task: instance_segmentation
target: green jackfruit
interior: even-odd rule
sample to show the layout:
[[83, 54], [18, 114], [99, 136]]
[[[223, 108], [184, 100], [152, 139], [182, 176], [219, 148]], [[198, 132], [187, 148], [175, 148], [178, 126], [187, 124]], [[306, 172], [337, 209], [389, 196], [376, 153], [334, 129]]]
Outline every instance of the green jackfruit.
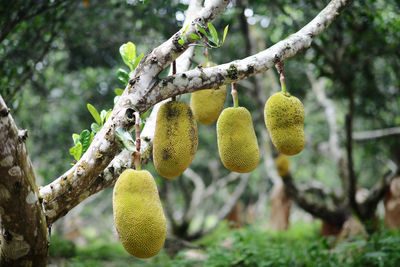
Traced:
[[160, 200], [156, 184], [152, 175], [147, 170], [138, 171], [131, 169], [127, 169], [119, 177], [115, 185], [113, 193], [113, 205], [114, 223], [121, 242], [125, 249], [132, 255], [139, 258], [148, 258], [157, 254], [163, 246], [166, 238], [166, 221]]
[[153, 144], [153, 160], [155, 168], [160, 175], [167, 178], [173, 178], [179, 176], [185, 171], [192, 161], [197, 150], [198, 144], [198, 136], [197, 125], [192, 112], [188, 104], [183, 102], [178, 102], [172, 101], [163, 104], [160, 108], [157, 116], [155, 134]]
[[224, 166], [229, 170], [241, 173], [246, 173], [251, 171], [257, 167], [259, 160], [259, 150], [256, 135], [254, 131], [252, 120], [250, 113], [246, 108], [243, 107], [231, 108], [224, 109], [217, 121], [217, 136], [219, 155]]
[[[191, 94], [190, 106], [197, 121], [205, 125], [213, 124], [218, 118], [223, 108], [225, 102], [226, 96], [226, 86], [224, 85], [217, 89], [208, 89], [197, 91]], [[217, 64], [210, 62], [206, 62], [201, 64], [205, 68], [214, 66]]]
[[273, 143], [279, 152], [286, 155], [294, 155], [300, 153], [303, 149], [305, 145], [304, 122], [305, 114], [303, 105], [299, 99], [287, 93], [278, 92], [271, 96], [266, 103], [264, 113], [265, 124], [269, 132]]
[[287, 176], [289, 172], [289, 168], [290, 164], [289, 157], [286, 156], [282, 154], [280, 154], [275, 160], [275, 162], [277, 169], [278, 174], [282, 177], [283, 177]]

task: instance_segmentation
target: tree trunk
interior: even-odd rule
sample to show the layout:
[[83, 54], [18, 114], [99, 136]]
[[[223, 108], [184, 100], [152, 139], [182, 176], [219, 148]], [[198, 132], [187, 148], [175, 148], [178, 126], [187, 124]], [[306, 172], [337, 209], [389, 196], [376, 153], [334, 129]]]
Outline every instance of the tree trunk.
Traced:
[[35, 183], [35, 175], [30, 161], [27, 155], [25, 140], [27, 137], [27, 130], [18, 130], [2, 97], [0, 95], [0, 206], [1, 228], [1, 255], [0, 266], [47, 266], [48, 239], [47, 226], [46, 221], [38, 195], [38, 189]]

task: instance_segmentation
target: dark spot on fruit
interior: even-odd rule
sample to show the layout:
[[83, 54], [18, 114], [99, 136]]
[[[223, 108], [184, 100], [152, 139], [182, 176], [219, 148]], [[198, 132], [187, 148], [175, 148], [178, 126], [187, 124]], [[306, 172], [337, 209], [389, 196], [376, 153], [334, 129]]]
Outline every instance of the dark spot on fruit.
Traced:
[[162, 158], [164, 161], [170, 159], [172, 156], [171, 152], [169, 148], [163, 148], [162, 153]]

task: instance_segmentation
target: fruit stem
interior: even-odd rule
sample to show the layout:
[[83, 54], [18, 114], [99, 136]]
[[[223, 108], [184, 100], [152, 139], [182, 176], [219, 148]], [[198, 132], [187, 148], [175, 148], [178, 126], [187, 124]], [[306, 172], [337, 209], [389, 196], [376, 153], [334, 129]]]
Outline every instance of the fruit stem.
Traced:
[[276, 63], [276, 67], [280, 76], [281, 90], [284, 95], [287, 95], [286, 82], [284, 74], [284, 62], [282, 61], [277, 64]]
[[136, 143], [136, 152], [134, 153], [135, 165], [135, 169], [137, 170], [141, 170], [141, 162], [140, 158], [141, 158], [140, 150], [141, 146], [140, 129], [140, 116], [139, 112], [135, 112], [135, 125]]
[[231, 93], [233, 99], [233, 103], [235, 108], [239, 107], [238, 96], [237, 90], [236, 87], [236, 83], [233, 82], [231, 85], [232, 86]]
[[[175, 59], [172, 63], [172, 75], [175, 75], [176, 73], [176, 61]], [[176, 101], [176, 96], [173, 96], [171, 99], [171, 101]]]

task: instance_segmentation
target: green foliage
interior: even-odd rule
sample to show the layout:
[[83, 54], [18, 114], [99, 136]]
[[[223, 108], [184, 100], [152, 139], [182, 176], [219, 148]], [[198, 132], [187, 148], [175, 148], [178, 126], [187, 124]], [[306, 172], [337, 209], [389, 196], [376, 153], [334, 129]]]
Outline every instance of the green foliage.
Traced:
[[[204, 36], [206, 40], [207, 41], [203, 42], [204, 46], [208, 47], [209, 48], [220, 48], [224, 44], [226, 36], [228, 31], [229, 25], [226, 26], [222, 35], [223, 36], [222, 40], [219, 39], [217, 31], [214, 26], [210, 23], [207, 24], [209, 32], [205, 31], [200, 24], [196, 24], [198, 30], [200, 34], [201, 35], [195, 34], [191, 34], [190, 33], [189, 38], [195, 40], [201, 40], [201, 36], [200, 35]], [[188, 37], [186, 33], [189, 26], [188, 24], [180, 36], [180, 38], [178, 41], [179, 44], [184, 45], [185, 41]]]
[[90, 113], [93, 117], [96, 122], [91, 124], [91, 132], [86, 129], [82, 131], [80, 135], [75, 133], [71, 136], [74, 142], [74, 146], [68, 150], [77, 162], [81, 157], [87, 150], [91, 143], [95, 134], [99, 131], [107, 120], [112, 111], [111, 109], [107, 111], [103, 110], [99, 113], [94, 106], [88, 103], [87, 107]]
[[74, 243], [70, 241], [63, 239], [60, 235], [54, 234], [51, 236], [51, 240], [49, 250], [49, 256], [52, 257], [57, 257], [70, 258], [75, 256], [76, 254], [76, 247]]
[[[142, 53], [138, 56], [136, 56], [136, 47], [134, 43], [130, 42], [127, 43], [122, 45], [121, 46], [119, 50], [121, 56], [125, 64], [129, 67], [131, 72], [135, 71], [134, 70], [137, 66], [142, 58], [143, 58], [144, 54]], [[127, 75], [129, 80], [129, 74], [123, 70], [119, 69], [118, 73], [118, 77], [121, 81], [121, 79], [119, 75]], [[121, 73], [119, 72], [122, 71]]]
[[69, 150], [70, 154], [74, 157], [77, 162], [85, 152], [86, 152], [92, 141], [94, 136], [94, 133], [86, 129], [82, 131], [80, 135], [74, 133], [72, 137], [74, 142], [74, 146]]
[[[317, 230], [318, 224], [300, 223], [294, 226], [287, 232], [265, 232], [261, 230], [250, 226], [242, 229], [225, 232], [221, 235], [217, 233], [212, 233], [212, 235], [217, 234], [213, 243], [208, 243], [206, 251], [208, 258], [205, 262], [191, 261], [190, 264], [195, 265], [219, 267], [228, 266], [321, 266], [397, 266], [400, 262], [400, 231], [384, 231], [376, 233], [368, 240], [362, 239], [365, 237], [357, 237], [352, 240], [347, 240], [335, 244], [332, 239], [323, 238], [318, 235]], [[183, 261], [182, 266], [190, 266], [184, 258], [184, 251], [175, 258], [175, 262], [180, 264], [179, 259]], [[221, 243], [229, 243], [231, 247], [227, 246], [222, 246]]]

